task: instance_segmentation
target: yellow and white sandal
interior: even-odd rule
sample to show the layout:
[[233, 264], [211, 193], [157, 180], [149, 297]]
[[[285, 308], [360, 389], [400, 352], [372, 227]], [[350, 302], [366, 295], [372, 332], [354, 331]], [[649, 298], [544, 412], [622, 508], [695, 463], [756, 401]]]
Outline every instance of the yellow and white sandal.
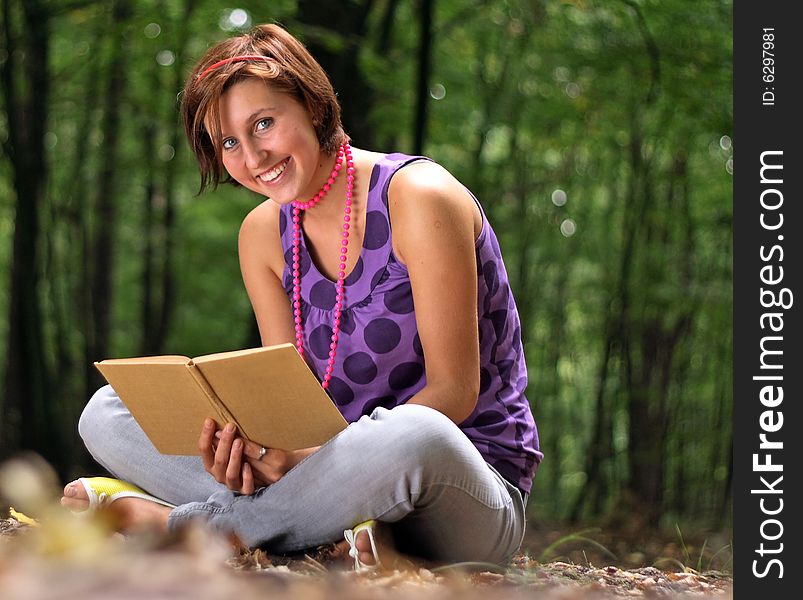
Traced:
[[[368, 572], [373, 571], [379, 568], [381, 564], [374, 536], [374, 529], [377, 523], [375, 520], [368, 520], [344, 531], [344, 537], [350, 547], [349, 554], [354, 560], [354, 570], [357, 572]], [[370, 542], [375, 564], [368, 565], [359, 560], [359, 552], [356, 546], [356, 539], [358, 534], [363, 531], [366, 531]]]
[[108, 505], [121, 498], [132, 497], [145, 499], [171, 508], [176, 506], [145, 492], [133, 484], [121, 480], [105, 477], [93, 477], [91, 478], [79, 478], [78, 480], [86, 491], [89, 502], [89, 507], [86, 512], [90, 513]]

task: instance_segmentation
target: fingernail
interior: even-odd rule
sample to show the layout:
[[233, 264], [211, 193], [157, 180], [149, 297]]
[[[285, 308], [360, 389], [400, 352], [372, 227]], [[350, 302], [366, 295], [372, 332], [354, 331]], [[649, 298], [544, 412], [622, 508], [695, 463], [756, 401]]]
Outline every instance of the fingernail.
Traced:
[[235, 430], [235, 425], [232, 423], [228, 423], [225, 428], [226, 432], [231, 433], [233, 433]]
[[211, 419], [207, 418], [204, 422], [204, 429], [208, 430], [212, 428], [214, 423], [213, 422]]
[[238, 450], [240, 449], [242, 445], [242, 441], [240, 439], [236, 439], [233, 443], [233, 447], [234, 449]]
[[65, 496], [70, 497], [74, 497], [76, 493], [76, 489], [72, 486], [70, 486], [65, 489]]

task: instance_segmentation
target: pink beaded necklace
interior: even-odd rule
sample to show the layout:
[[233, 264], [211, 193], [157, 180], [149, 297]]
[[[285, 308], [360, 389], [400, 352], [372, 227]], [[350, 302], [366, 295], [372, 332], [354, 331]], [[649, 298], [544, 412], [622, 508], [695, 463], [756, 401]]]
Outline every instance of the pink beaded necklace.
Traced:
[[339, 148], [335, 164], [327, 181], [314, 197], [306, 202], [296, 200], [292, 202], [293, 213], [293, 302], [296, 339], [296, 347], [300, 355], [304, 358], [303, 332], [301, 306], [300, 243], [302, 233], [300, 213], [317, 205], [324, 197], [334, 183], [340, 171], [345, 156], [347, 179], [339, 267], [336, 288], [335, 308], [328, 362], [322, 384], [323, 389], [328, 388], [335, 362], [344, 297], [344, 285], [349, 233], [349, 225], [352, 201], [354, 176], [355, 171], [350, 144], [344, 143]]

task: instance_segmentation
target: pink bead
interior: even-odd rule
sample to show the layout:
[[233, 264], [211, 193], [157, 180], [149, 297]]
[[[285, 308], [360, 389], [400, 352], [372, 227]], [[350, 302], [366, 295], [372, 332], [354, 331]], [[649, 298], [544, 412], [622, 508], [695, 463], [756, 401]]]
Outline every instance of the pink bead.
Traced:
[[323, 389], [328, 389], [335, 360], [345, 293], [344, 289], [345, 269], [348, 248], [349, 226], [353, 194], [354, 175], [356, 171], [350, 145], [345, 142], [338, 150], [336, 160], [328, 179], [321, 189], [308, 201], [293, 201], [293, 292], [293, 301], [297, 351], [303, 358], [305, 354], [303, 342], [303, 328], [301, 310], [300, 242], [302, 229], [300, 211], [312, 208], [321, 202], [330, 189], [345, 163], [347, 178], [344, 206], [343, 233], [341, 241], [339, 273], [336, 288], [336, 300], [329, 356], [322, 384]]

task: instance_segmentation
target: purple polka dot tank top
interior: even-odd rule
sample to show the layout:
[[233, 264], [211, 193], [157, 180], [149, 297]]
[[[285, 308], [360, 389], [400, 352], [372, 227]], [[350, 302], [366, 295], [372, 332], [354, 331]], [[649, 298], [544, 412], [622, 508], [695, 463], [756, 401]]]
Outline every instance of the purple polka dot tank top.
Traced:
[[[406, 402], [426, 385], [424, 354], [417, 328], [410, 280], [406, 267], [396, 259], [392, 247], [387, 194], [391, 178], [399, 169], [412, 162], [423, 158], [396, 153], [383, 156], [374, 167], [370, 179], [363, 246], [357, 263], [345, 281], [345, 295], [336, 359], [329, 387], [330, 395], [347, 422], [353, 422], [380, 406], [390, 409]], [[475, 410], [460, 426], [487, 462], [509, 481], [526, 493], [530, 491], [535, 470], [542, 457], [535, 423], [526, 396], [527, 374], [521, 339], [521, 326], [497, 239], [483, 212], [482, 230], [475, 244], [478, 284], [479, 337], [481, 361], [480, 392]], [[304, 339], [307, 361], [319, 379], [323, 378], [327, 364], [335, 301], [335, 283], [320, 273], [311, 259], [303, 236], [301, 242], [301, 295]], [[292, 205], [281, 206], [280, 230], [285, 259], [283, 283], [288, 296], [292, 298], [292, 219]]]

